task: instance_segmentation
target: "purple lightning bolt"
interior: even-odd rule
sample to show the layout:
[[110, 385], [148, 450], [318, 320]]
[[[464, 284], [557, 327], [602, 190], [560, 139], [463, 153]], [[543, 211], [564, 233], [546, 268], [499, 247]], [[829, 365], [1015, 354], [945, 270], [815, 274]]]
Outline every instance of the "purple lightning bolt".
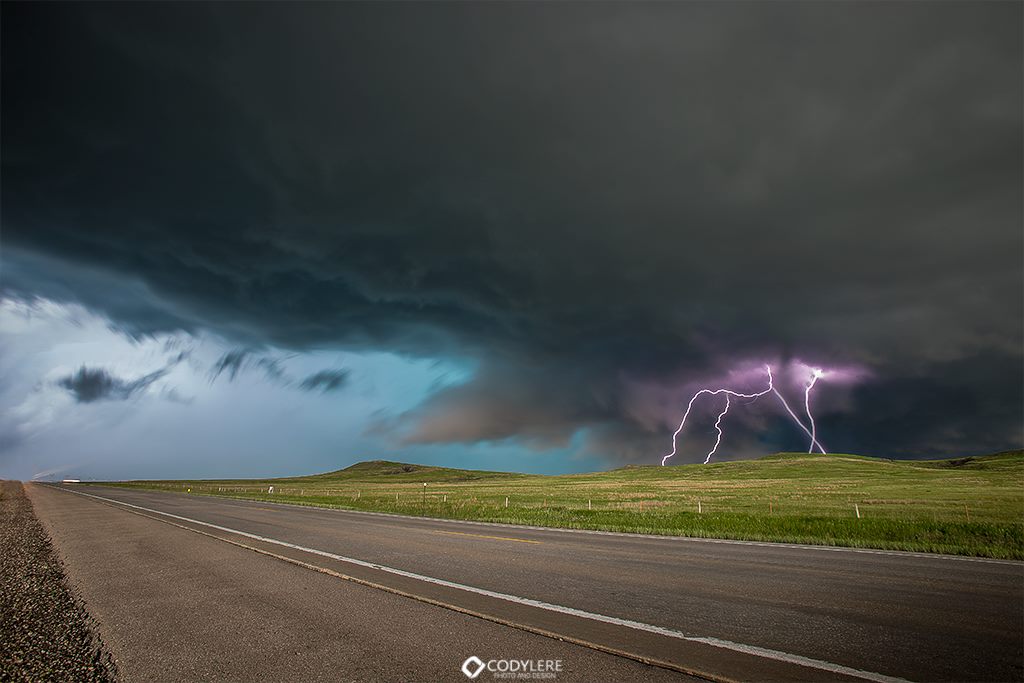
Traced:
[[815, 443], [824, 455], [825, 452], [818, 441], [817, 443], [815, 436], [810, 429], [807, 428], [796, 414], [790, 407], [783, 395], [775, 389], [772, 390], [793, 420], [811, 439], [811, 450], [814, 447]]
[[813, 368], [811, 377], [805, 389], [805, 408], [811, 427], [811, 444], [807, 453], [813, 452], [814, 447], [817, 446], [821, 453], [825, 454], [824, 448], [817, 442], [816, 435], [816, 427], [810, 406], [810, 393], [818, 379], [822, 377], [824, 373], [820, 368]]
[[774, 390], [771, 366], [765, 365], [768, 378], [768, 388], [761, 392], [750, 394], [744, 394], [723, 388], [714, 390], [708, 389], [700, 389], [691, 399], [679, 425], [672, 438], [672, 451], [663, 457], [661, 462], [664, 466], [668, 459], [676, 455], [677, 451], [677, 437], [684, 427], [693, 405], [697, 398], [704, 394], [713, 395], [726, 394], [727, 402], [725, 409], [719, 416], [716, 426], [718, 430], [718, 438], [713, 449], [706, 455], [705, 465], [717, 449], [722, 437], [720, 425], [722, 419], [729, 409], [729, 397], [756, 399]]
[[707, 464], [720, 445], [723, 435], [721, 424], [731, 405], [731, 397], [751, 399], [755, 400], [769, 393], [774, 393], [792, 419], [810, 438], [809, 454], [816, 446], [822, 454], [827, 453], [816, 437], [816, 427], [810, 406], [810, 393], [819, 378], [826, 374], [819, 368], [812, 368], [810, 378], [805, 388], [805, 409], [811, 426], [809, 430], [790, 407], [783, 395], [775, 388], [771, 367], [765, 364], [765, 368], [768, 378], [768, 386], [764, 391], [746, 394], [723, 388], [715, 389], [702, 389], [696, 392], [689, 402], [686, 410], [672, 438], [672, 451], [662, 457], [661, 464], [665, 465], [666, 461], [677, 454], [677, 439], [684, 427], [694, 404], [701, 395], [713, 395], [726, 394], [726, 403], [715, 423], [717, 437], [713, 447], [707, 454], [703, 464]]
[[717, 436], [714, 447], [712, 449], [707, 455], [704, 464], [706, 464], [710, 461], [710, 457], [716, 452], [723, 436], [723, 433], [721, 427], [721, 421], [727, 413], [730, 406], [731, 400], [728, 394], [726, 394], [726, 402], [723, 410], [718, 417], [715, 424], [715, 428], [717, 432]]

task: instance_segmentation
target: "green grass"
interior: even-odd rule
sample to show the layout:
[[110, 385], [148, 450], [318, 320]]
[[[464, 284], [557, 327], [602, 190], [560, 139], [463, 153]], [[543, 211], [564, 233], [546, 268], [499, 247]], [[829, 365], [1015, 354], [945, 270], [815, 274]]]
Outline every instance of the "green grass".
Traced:
[[121, 481], [113, 485], [350, 509], [543, 526], [935, 552], [1021, 560], [1024, 556], [1024, 451], [1000, 454], [934, 461], [897, 461], [849, 455], [780, 454], [755, 460], [699, 465], [629, 467], [601, 473], [549, 476], [451, 469], [382, 461], [363, 462], [336, 472], [301, 477], [264, 480]]

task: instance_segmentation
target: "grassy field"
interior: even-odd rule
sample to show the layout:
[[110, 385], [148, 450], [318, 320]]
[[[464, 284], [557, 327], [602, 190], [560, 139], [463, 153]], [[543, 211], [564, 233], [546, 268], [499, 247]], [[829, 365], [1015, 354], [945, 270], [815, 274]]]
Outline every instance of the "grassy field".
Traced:
[[1024, 560], [1024, 451], [1001, 454], [934, 461], [897, 461], [849, 455], [780, 454], [755, 460], [699, 465], [629, 467], [601, 473], [548, 476], [450, 469], [381, 461], [359, 463], [341, 471], [304, 477], [263, 480], [134, 481], [116, 483], [121, 486], [372, 511], [545, 526], [937, 552]]

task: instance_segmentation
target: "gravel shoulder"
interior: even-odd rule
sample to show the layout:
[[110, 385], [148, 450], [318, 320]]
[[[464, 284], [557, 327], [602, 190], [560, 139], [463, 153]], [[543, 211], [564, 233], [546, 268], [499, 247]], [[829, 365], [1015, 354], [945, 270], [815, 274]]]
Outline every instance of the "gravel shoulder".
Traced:
[[70, 680], [92, 682], [117, 680], [112, 660], [96, 634], [94, 623], [69, 586], [61, 563], [48, 536], [37, 518], [20, 482], [0, 480], [0, 615], [0, 680], [19, 681]]

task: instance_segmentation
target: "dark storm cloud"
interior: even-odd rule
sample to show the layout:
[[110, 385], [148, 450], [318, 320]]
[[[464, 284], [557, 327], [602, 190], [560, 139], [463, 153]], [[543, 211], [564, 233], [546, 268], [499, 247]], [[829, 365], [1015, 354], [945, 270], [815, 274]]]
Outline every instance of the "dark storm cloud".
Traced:
[[89, 403], [102, 400], [126, 400], [140, 393], [169, 372], [169, 368], [164, 368], [132, 380], [118, 378], [102, 368], [90, 368], [83, 365], [77, 372], [56, 381], [59, 386], [69, 391], [78, 403]]
[[325, 393], [338, 390], [344, 386], [348, 379], [349, 371], [342, 369], [336, 370], [325, 370], [319, 371], [307, 377], [299, 384], [299, 388], [306, 391], [314, 391], [318, 390]]
[[[1020, 446], [1022, 347], [1022, 7], [1019, 3], [85, 4], [3, 4], [4, 290], [84, 302], [132, 333], [208, 329], [252, 347], [388, 349], [411, 355], [469, 357], [481, 368], [470, 384], [446, 388], [403, 418], [404, 439], [429, 442], [509, 439], [561, 444], [585, 427], [600, 451], [643, 458], [663, 447], [668, 414], [641, 414], [622, 391], [632, 380], [674, 386], [728, 369], [736, 358], [805, 356], [869, 367], [874, 377], [845, 409], [824, 415], [822, 427], [842, 434], [843, 450], [910, 453], [933, 449], [938, 441], [959, 450]], [[236, 373], [243, 357], [227, 361], [221, 372]]]

